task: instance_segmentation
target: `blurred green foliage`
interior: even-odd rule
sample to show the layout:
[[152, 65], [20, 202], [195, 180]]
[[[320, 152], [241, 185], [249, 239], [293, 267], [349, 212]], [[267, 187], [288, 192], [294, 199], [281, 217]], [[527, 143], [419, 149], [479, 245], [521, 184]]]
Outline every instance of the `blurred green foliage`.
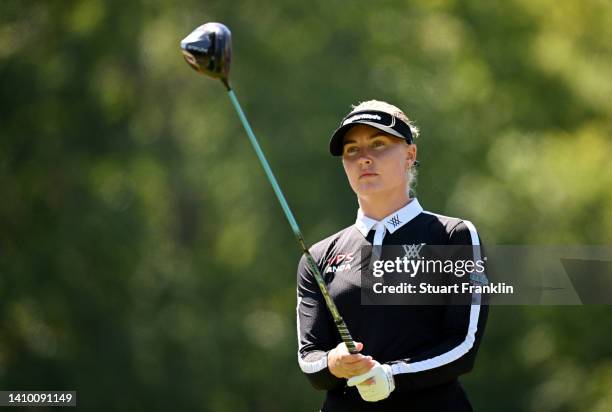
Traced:
[[[354, 222], [356, 203], [337, 160], [327, 155], [327, 137], [353, 102], [374, 98], [389, 100], [403, 108], [421, 127], [419, 197], [427, 209], [472, 219], [490, 244], [607, 244], [612, 232], [612, 98], [612, 8], [607, 0], [416, 1], [346, 2], [328, 0], [267, 2], [253, 1], [44, 1], [4, 0], [0, 10], [0, 389], [77, 389], [79, 405], [88, 410], [310, 411], [317, 408], [323, 395], [311, 389], [297, 367], [294, 315], [295, 271], [299, 250], [221, 85], [197, 76], [183, 61], [177, 43], [201, 22], [222, 21], [232, 29], [234, 40], [232, 82], [307, 238], [312, 243]], [[475, 371], [463, 379], [477, 410], [612, 411], [612, 337], [609, 307], [494, 307]]]

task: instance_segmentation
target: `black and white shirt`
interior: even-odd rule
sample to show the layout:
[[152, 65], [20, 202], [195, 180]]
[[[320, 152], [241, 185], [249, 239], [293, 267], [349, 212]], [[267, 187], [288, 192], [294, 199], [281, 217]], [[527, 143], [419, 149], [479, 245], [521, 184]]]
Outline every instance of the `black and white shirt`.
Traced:
[[299, 345], [298, 360], [301, 369], [315, 388], [328, 391], [322, 411], [418, 411], [471, 410], [471, 406], [456, 378], [472, 369], [487, 317], [488, 307], [478, 294], [471, 295], [471, 304], [426, 306], [370, 306], [361, 304], [360, 275], [358, 265], [350, 265], [350, 261], [364, 246], [379, 245], [472, 245], [480, 247], [481, 241], [472, 222], [424, 211], [416, 198], [407, 205], [378, 222], [366, 216], [359, 210], [356, 223], [317, 243], [309, 249], [324, 277], [330, 293], [355, 340], [364, 343], [363, 354], [370, 355], [377, 361], [391, 365], [397, 387], [388, 399], [373, 404], [361, 400], [357, 390], [346, 386], [346, 381], [331, 374], [327, 366], [327, 353], [342, 342], [317, 284], [303, 257], [299, 263], [297, 281], [297, 320]]

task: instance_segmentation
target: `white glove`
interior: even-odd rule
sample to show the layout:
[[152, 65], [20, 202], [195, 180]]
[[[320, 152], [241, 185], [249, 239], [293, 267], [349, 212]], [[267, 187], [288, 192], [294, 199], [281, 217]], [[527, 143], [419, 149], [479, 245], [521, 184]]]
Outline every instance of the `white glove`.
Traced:
[[[382, 400], [387, 398], [395, 388], [395, 384], [392, 371], [390, 365], [377, 363], [374, 367], [364, 374], [350, 378], [347, 383], [348, 386], [356, 386], [361, 396], [365, 401], [374, 402]], [[364, 383], [366, 381], [371, 378], [375, 379], [375, 383], [368, 385]]]

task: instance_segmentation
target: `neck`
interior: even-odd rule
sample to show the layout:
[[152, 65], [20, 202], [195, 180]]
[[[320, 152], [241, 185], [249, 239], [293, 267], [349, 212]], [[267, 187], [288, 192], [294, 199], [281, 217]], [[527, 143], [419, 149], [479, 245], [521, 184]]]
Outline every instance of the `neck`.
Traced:
[[378, 194], [374, 196], [358, 197], [359, 206], [364, 214], [369, 217], [378, 221], [382, 220], [385, 217], [407, 205], [412, 200], [404, 191], [399, 193], [382, 196]]

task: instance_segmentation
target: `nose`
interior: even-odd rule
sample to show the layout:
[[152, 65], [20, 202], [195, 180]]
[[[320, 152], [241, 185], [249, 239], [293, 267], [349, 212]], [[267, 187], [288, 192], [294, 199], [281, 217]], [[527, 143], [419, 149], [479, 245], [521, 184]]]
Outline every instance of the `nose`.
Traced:
[[358, 164], [363, 167], [364, 166], [368, 166], [372, 164], [372, 161], [370, 157], [366, 155], [363, 151], [359, 156], [358, 160]]

